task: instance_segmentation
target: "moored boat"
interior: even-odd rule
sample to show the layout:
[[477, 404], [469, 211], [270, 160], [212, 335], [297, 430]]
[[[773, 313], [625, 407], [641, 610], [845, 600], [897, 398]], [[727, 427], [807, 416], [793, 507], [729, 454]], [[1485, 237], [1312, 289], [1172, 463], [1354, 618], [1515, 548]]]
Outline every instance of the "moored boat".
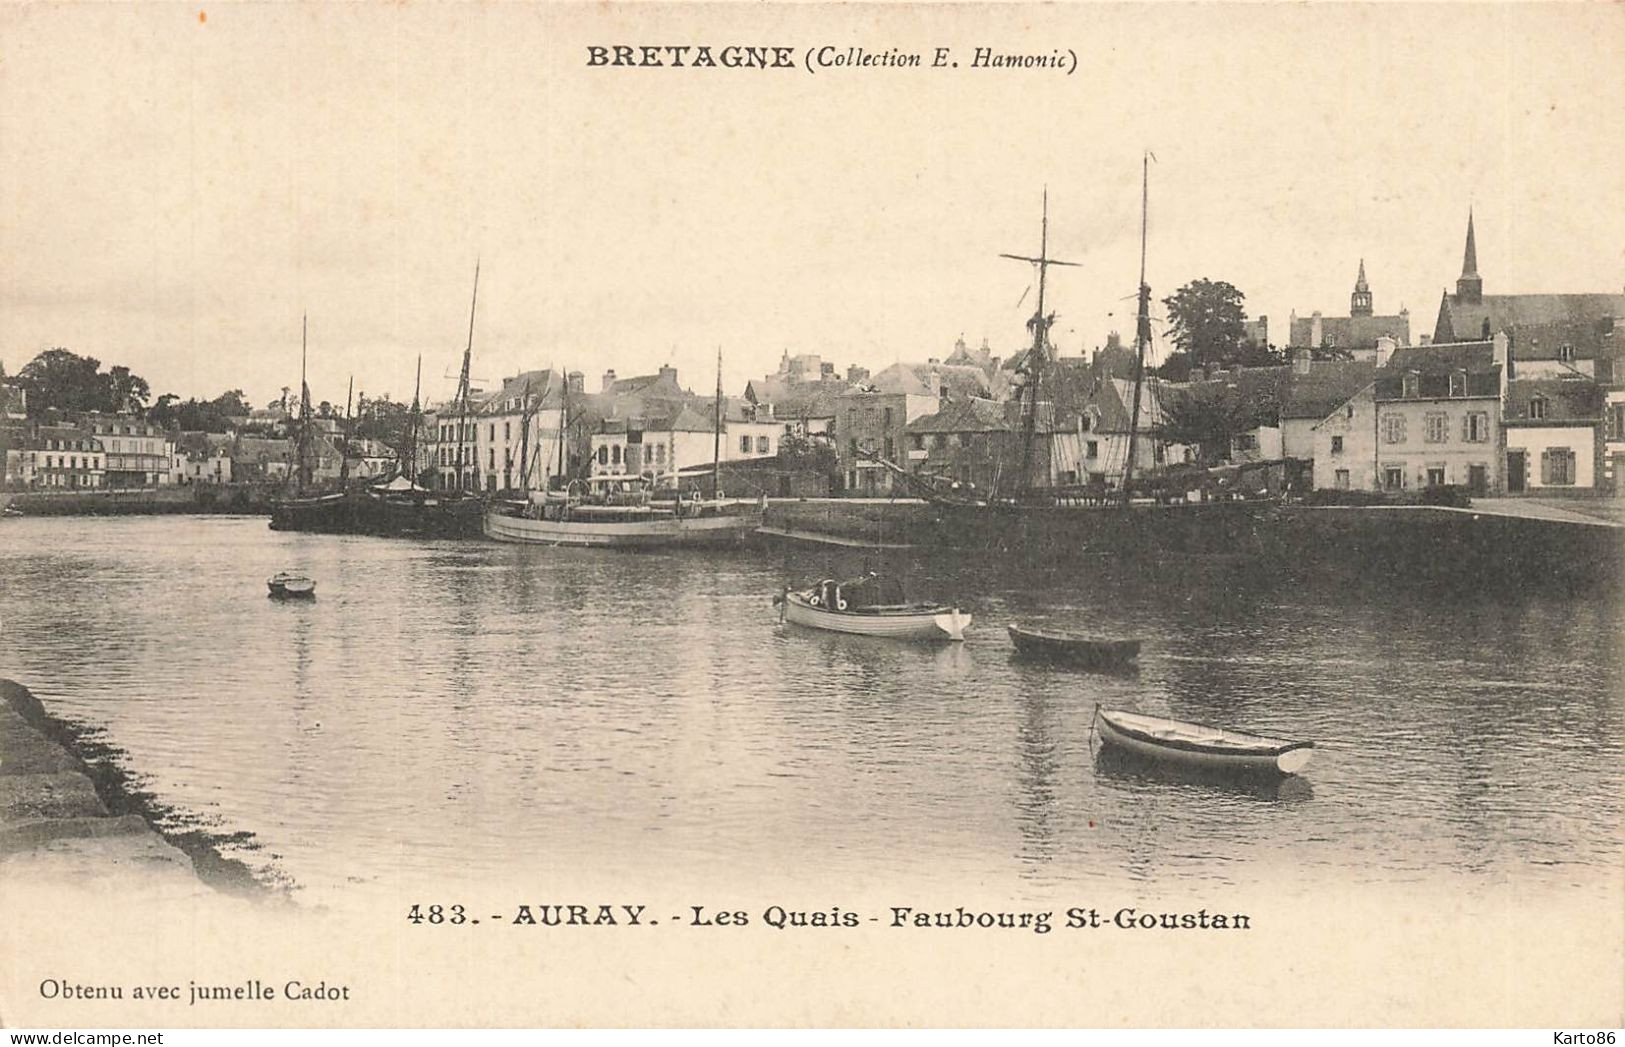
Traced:
[[845, 582], [826, 579], [810, 589], [798, 592], [788, 591], [775, 598], [781, 609], [781, 619], [793, 624], [851, 634], [904, 639], [962, 641], [973, 616], [956, 607], [925, 603], [911, 603], [904, 600], [901, 585], [873, 574], [864, 578]]
[[1025, 656], [1086, 666], [1116, 668], [1131, 664], [1139, 655], [1141, 643], [1138, 639], [1095, 637], [1064, 631], [1039, 629], [1011, 623], [1007, 629], [1018, 653]]
[[744, 541], [762, 525], [765, 500], [693, 499], [660, 503], [650, 499], [649, 481], [642, 477], [614, 475], [573, 482], [567, 491], [532, 495], [528, 500], [495, 504], [484, 516], [484, 533], [493, 540], [522, 544], [626, 548], [652, 548], [727, 545]]
[[308, 577], [287, 572], [281, 572], [267, 580], [269, 596], [281, 598], [307, 598], [314, 597], [316, 583]]
[[1311, 761], [1313, 743], [1263, 736], [1175, 720], [1097, 707], [1095, 715], [1103, 743], [1138, 757], [1176, 765], [1245, 774], [1297, 774]]

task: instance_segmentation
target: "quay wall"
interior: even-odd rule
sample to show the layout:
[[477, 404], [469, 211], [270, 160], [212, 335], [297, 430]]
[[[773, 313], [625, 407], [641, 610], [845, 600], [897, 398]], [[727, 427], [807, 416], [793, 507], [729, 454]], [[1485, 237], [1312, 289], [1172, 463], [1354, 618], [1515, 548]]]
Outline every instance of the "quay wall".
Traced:
[[148, 515], [214, 513], [237, 514], [264, 514], [269, 512], [273, 488], [253, 484], [209, 484], [137, 489], [107, 489], [91, 491], [17, 491], [0, 493], [0, 503], [31, 516], [67, 515]]
[[27, 687], [8, 679], [0, 679], [0, 885], [65, 887], [92, 890], [138, 890], [168, 896], [206, 895], [221, 891], [250, 898], [263, 896], [265, 885], [240, 862], [220, 854], [218, 838], [199, 831], [160, 832], [155, 826], [164, 812], [118, 765], [111, 748], [96, 741], [88, 731], [51, 716]]
[[1173, 562], [1206, 557], [1238, 562], [1259, 573], [1292, 576], [1356, 576], [1372, 580], [1422, 577], [1482, 586], [1518, 582], [1546, 585], [1620, 584], [1625, 578], [1625, 527], [1616, 524], [1431, 506], [1318, 507], [1261, 502], [1212, 503], [1177, 506], [1136, 505], [1127, 509], [1050, 507], [1012, 509], [941, 506], [918, 502], [819, 500], [769, 502], [766, 526], [807, 535], [1014, 557], [1036, 563], [1059, 563], [1096, 558]]

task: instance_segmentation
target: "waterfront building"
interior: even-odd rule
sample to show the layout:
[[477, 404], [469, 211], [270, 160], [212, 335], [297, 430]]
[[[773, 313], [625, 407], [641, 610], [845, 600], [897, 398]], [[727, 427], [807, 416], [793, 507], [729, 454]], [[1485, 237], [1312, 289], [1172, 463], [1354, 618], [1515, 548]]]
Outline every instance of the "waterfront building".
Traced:
[[1134, 425], [1134, 382], [1128, 379], [1108, 378], [1100, 382], [1084, 400], [1077, 424], [1079, 447], [1077, 473], [1079, 482], [1100, 483], [1110, 487], [1119, 485], [1129, 457], [1130, 434], [1133, 433], [1135, 472], [1144, 475], [1174, 462], [1185, 461], [1189, 452], [1183, 444], [1170, 444], [1163, 434], [1169, 419], [1169, 403], [1186, 392], [1169, 383], [1154, 380], [1141, 383], [1138, 427]]
[[233, 434], [220, 434], [197, 431], [187, 431], [179, 434], [174, 441], [176, 459], [180, 466], [180, 476], [176, 482], [184, 484], [224, 484], [233, 482], [233, 448], [236, 440]]
[[1377, 315], [1374, 311], [1374, 298], [1367, 281], [1364, 263], [1361, 258], [1347, 316], [1324, 316], [1317, 310], [1308, 317], [1298, 317], [1295, 310], [1289, 318], [1289, 348], [1306, 348], [1312, 350], [1343, 350], [1355, 361], [1374, 363], [1378, 339], [1389, 338], [1398, 346], [1410, 345], [1410, 313], [1403, 306], [1397, 315]]
[[932, 389], [912, 369], [897, 365], [844, 391], [838, 398], [833, 441], [846, 493], [871, 497], [891, 494], [897, 488], [893, 473], [868, 455], [878, 455], [895, 463], [906, 444], [908, 423], [940, 409], [943, 401], [940, 388]]
[[157, 424], [131, 414], [106, 415], [92, 411], [80, 417], [80, 425], [99, 440], [106, 450], [106, 486], [114, 488], [131, 488], [165, 486], [170, 485], [174, 448], [170, 433]]
[[1469, 213], [1461, 277], [1456, 282], [1456, 293], [1443, 293], [1432, 339], [1433, 343], [1450, 342], [1477, 338], [1484, 339], [1505, 331], [1515, 342], [1526, 344], [1539, 336], [1526, 333], [1524, 329], [1555, 325], [1572, 325], [1577, 328], [1587, 324], [1611, 323], [1625, 320], [1625, 294], [1603, 293], [1513, 294], [1498, 295], [1484, 294], [1483, 280], [1478, 271], [1473, 217]]
[[[906, 467], [914, 473], [954, 480], [983, 491], [1022, 486], [1021, 477], [1026, 453], [1025, 406], [1019, 399], [1000, 402], [981, 399], [943, 401], [939, 410], [907, 424]], [[1040, 486], [1073, 485], [1084, 481], [1080, 414], [1074, 411], [1067, 420], [1058, 419], [1054, 404], [1039, 403], [1034, 419], [1033, 483]]]
[[1506, 461], [1505, 488], [1508, 494], [1551, 488], [1561, 490], [1588, 489], [1597, 486], [1602, 445], [1599, 434], [1602, 429], [1605, 401], [1603, 389], [1591, 378], [1576, 374], [1557, 378], [1517, 378], [1508, 381], [1503, 416]]
[[[550, 478], [558, 472], [559, 448], [563, 418], [563, 375], [549, 369], [525, 371], [505, 379], [497, 390], [479, 400], [474, 407], [475, 427], [473, 449], [481, 480], [475, 488], [488, 491], [547, 488]], [[527, 454], [530, 460], [528, 480], [525, 474]]]
[[737, 401], [725, 404], [721, 437], [718, 441], [714, 403], [709, 409], [683, 404], [672, 415], [662, 416], [604, 419], [591, 439], [591, 474], [651, 474], [658, 476], [707, 468], [720, 459], [723, 463], [772, 458], [778, 454], [785, 427], [767, 411], [760, 416], [746, 404]]
[[1377, 453], [1378, 449], [1374, 385], [1368, 381], [1313, 426], [1313, 449], [1310, 464], [1313, 488], [1317, 490], [1348, 490], [1371, 491], [1380, 489]]
[[291, 476], [294, 453], [294, 443], [291, 439], [250, 436], [238, 434], [234, 443], [232, 453], [234, 479], [240, 481], [285, 481]]
[[45, 423], [11, 430], [15, 435], [15, 456], [7, 449], [7, 485], [32, 489], [69, 490], [98, 490], [106, 487], [106, 454], [103, 444], [89, 428], [68, 424]]
[[1375, 463], [1379, 487], [1391, 491], [1446, 485], [1464, 485], [1473, 495], [1499, 494], [1505, 490], [1502, 448], [1502, 409], [1507, 383], [1508, 337], [1500, 333], [1491, 341], [1448, 343], [1397, 349], [1387, 364], [1377, 372], [1373, 386], [1377, 445]]

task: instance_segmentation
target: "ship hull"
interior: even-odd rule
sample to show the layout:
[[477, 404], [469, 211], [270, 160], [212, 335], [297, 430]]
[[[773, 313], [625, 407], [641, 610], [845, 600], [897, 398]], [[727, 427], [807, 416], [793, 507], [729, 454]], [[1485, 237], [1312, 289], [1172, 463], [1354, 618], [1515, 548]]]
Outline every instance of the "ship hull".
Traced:
[[743, 542], [762, 525], [762, 513], [758, 508], [738, 513], [631, 521], [556, 520], [534, 519], [491, 511], [484, 515], [484, 531], [487, 537], [500, 542], [538, 545], [641, 549], [702, 546], [726, 546]]

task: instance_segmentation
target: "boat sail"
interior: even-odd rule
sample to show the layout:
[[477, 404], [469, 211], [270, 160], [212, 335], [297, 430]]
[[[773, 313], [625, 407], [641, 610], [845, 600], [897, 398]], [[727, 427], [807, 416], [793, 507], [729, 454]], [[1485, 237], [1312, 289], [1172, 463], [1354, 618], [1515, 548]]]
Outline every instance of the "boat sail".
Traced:
[[[717, 392], [714, 413], [715, 434], [710, 498], [685, 497], [679, 486], [663, 498], [652, 476], [609, 474], [568, 481], [561, 491], [526, 492], [522, 499], [494, 503], [484, 514], [484, 534], [497, 541], [521, 544], [626, 548], [658, 548], [736, 544], [755, 532], [762, 524], [766, 498], [732, 501], [722, 496], [720, 469], [722, 414], [721, 356], [719, 351]], [[565, 460], [564, 434], [568, 429], [569, 401], [566, 394], [560, 433], [560, 460]]]

